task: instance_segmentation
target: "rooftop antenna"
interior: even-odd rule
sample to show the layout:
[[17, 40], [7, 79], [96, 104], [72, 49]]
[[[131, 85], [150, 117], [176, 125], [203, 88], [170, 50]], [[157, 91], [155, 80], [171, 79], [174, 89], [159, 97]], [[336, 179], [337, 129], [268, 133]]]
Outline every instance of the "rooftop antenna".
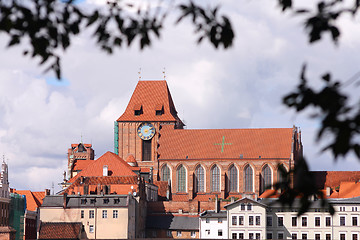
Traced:
[[83, 143], [83, 136], [81, 131], [81, 143]]
[[139, 76], [139, 82], [141, 79], [141, 68], [140, 66], [138, 74]]
[[165, 72], [166, 74], [165, 68], [164, 66], [163, 70], [162, 74], [163, 72], [163, 79], [166, 80], [166, 76]]
[[51, 195], [54, 195], [54, 182], [52, 182], [52, 192], [53, 194]]

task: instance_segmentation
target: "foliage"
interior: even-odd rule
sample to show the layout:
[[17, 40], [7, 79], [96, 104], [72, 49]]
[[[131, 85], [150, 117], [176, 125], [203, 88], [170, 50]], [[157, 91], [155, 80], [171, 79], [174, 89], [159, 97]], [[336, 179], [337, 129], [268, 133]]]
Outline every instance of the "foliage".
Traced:
[[[58, 0], [30, 0], [26, 1], [16, 0], [0, 0], [0, 32], [6, 33], [10, 38], [8, 45], [10, 47], [18, 44], [25, 39], [29, 39], [30, 48], [23, 51], [24, 55], [29, 55], [33, 58], [40, 57], [40, 65], [51, 62], [49, 66], [46, 70], [53, 70], [60, 80], [61, 73], [59, 49], [64, 51], [72, 44], [72, 38], [91, 26], [96, 26], [93, 35], [97, 41], [97, 45], [103, 50], [108, 53], [112, 53], [114, 48], [122, 46], [125, 41], [128, 47], [138, 38], [141, 50], [151, 44], [151, 34], [159, 39], [164, 20], [170, 10], [170, 8], [164, 12], [156, 11], [151, 11], [150, 8], [143, 10], [139, 7], [134, 15], [130, 13], [134, 6], [124, 3], [120, 0], [115, 0], [107, 3], [106, 9], [95, 9], [87, 13], [83, 10], [71, 0], [67, 0], [62, 2]], [[199, 42], [204, 38], [208, 38], [212, 44], [217, 47], [222, 44], [225, 48], [231, 46], [234, 36], [230, 22], [225, 16], [218, 17], [218, 8], [210, 9], [204, 9], [191, 2], [187, 5], [184, 4], [178, 7], [181, 9], [181, 15], [178, 21], [179, 22], [185, 17], [192, 16], [194, 25], [197, 27], [197, 32], [202, 33]]]

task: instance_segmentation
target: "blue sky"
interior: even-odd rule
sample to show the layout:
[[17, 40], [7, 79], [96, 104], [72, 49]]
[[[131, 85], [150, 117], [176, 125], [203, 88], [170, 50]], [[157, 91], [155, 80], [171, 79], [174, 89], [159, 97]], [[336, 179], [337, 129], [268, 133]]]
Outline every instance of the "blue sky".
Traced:
[[[170, 16], [165, 23], [165, 29], [160, 40], [155, 40], [150, 48], [140, 51], [138, 45], [118, 50], [110, 56], [100, 51], [91, 37], [91, 32], [87, 32], [73, 40], [73, 44], [64, 54], [62, 66], [64, 80], [60, 83], [54, 80], [52, 73], [43, 74], [43, 68], [39, 67], [36, 61], [22, 56], [22, 48], [5, 49], [7, 38], [0, 35], [0, 46], [4, 49], [0, 57], [0, 138], [0, 155], [5, 154], [9, 164], [11, 188], [23, 189], [42, 190], [60, 182], [67, 163], [66, 153], [71, 143], [78, 143], [83, 135], [84, 142], [93, 144], [97, 158], [107, 151], [113, 151], [113, 123], [124, 111], [139, 78], [138, 72], [141, 67], [141, 79], [163, 79], [163, 68], [166, 68], [166, 78], [180, 118], [184, 120], [189, 128], [272, 128], [297, 126], [301, 128], [305, 154], [312, 170], [359, 170], [359, 161], [353, 156], [335, 163], [331, 155], [319, 152], [324, 143], [319, 145], [314, 142], [314, 133], [319, 125], [319, 119], [309, 119], [310, 111], [298, 115], [282, 105], [282, 97], [297, 86], [302, 63], [308, 62], [308, 75], [315, 87], [321, 84], [319, 78], [326, 70], [331, 70], [336, 78], [347, 79], [358, 71], [355, 63], [360, 62], [360, 56], [352, 53], [358, 52], [360, 44], [360, 30], [357, 26], [358, 19], [341, 19], [342, 33], [338, 47], [334, 46], [326, 36], [320, 43], [309, 46], [300, 19], [288, 14], [282, 14], [275, 1], [262, 0], [254, 1], [226, 0], [217, 3], [223, 4], [222, 11], [230, 15], [235, 31], [236, 39], [232, 48], [228, 50], [216, 50], [205, 41], [197, 46], [192, 25], [186, 22], [174, 26], [176, 15]], [[103, 4], [102, 0], [91, 0], [92, 4]], [[350, 93], [358, 95], [356, 89], [349, 89]], [[307, 0], [304, 4], [313, 3]]]

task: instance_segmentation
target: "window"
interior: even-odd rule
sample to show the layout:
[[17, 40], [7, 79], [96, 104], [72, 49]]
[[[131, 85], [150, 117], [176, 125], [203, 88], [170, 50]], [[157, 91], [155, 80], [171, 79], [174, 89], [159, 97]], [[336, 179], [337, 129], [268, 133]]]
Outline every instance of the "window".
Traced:
[[244, 225], [244, 216], [239, 216], [239, 225]]
[[96, 203], [96, 199], [90, 199], [90, 204], [95, 204]]
[[218, 236], [223, 236], [223, 232], [222, 229], [219, 229], [218, 232]]
[[218, 166], [216, 165], [212, 167], [211, 172], [211, 191], [214, 192], [220, 192], [220, 170]]
[[340, 208], [339, 211], [346, 211], [346, 208], [344, 207], [338, 207]]
[[247, 165], [244, 169], [244, 174], [245, 172], [244, 176], [245, 176], [244, 178], [245, 192], [252, 192], [253, 190], [253, 171], [250, 165]]
[[232, 223], [233, 227], [235, 225], [237, 225], [237, 217], [236, 216], [232, 216]]
[[229, 169], [229, 191], [232, 192], [237, 192], [238, 190], [238, 174], [237, 169], [234, 165], [230, 165], [232, 166]]
[[283, 164], [281, 164], [278, 169], [277, 182], [280, 183], [284, 182], [286, 180], [286, 176], [287, 172], [286, 169]]
[[320, 217], [315, 217], [315, 225], [316, 227], [320, 227]]
[[116, 198], [115, 200], [114, 198], [114, 204], [119, 204], [120, 203], [120, 199]]
[[169, 181], [170, 179], [170, 169], [166, 164], [162, 167], [161, 172], [161, 180], [164, 181]]
[[244, 233], [239, 233], [239, 239], [244, 239]]
[[118, 210], [113, 210], [113, 218], [118, 218]]
[[298, 234], [294, 233], [291, 235], [293, 240], [296, 240], [297, 239], [297, 235]]
[[237, 233], [232, 233], [232, 239], [237, 239]]
[[93, 233], [94, 231], [94, 225], [89, 225], [89, 233]]
[[352, 219], [352, 226], [357, 226], [358, 225], [357, 220], [358, 218], [355, 216], [353, 216]]
[[278, 239], [284, 239], [284, 233], [282, 232], [278, 232]]
[[307, 233], [303, 233], [302, 235], [302, 239], [305, 240], [307, 239]]
[[257, 236], [255, 238], [258, 240], [260, 239], [260, 233], [256, 233], [255, 235]]
[[326, 226], [331, 226], [331, 217], [327, 217], [325, 218]]
[[243, 202], [241, 205], [241, 210], [244, 211], [245, 209], [245, 204]]
[[320, 234], [315, 234], [315, 240], [320, 240]]
[[266, 225], [270, 227], [272, 226], [272, 216], [267, 216], [266, 221]]
[[247, 206], [247, 210], [250, 211], [252, 210], [252, 204], [249, 203]]
[[102, 218], [107, 218], [107, 210], [102, 210]]
[[261, 188], [260, 190], [262, 194], [266, 189], [270, 187], [272, 183], [271, 176], [271, 170], [269, 166], [267, 165], [265, 165], [261, 173]]
[[267, 239], [269, 240], [273, 238], [273, 236], [271, 232], [268, 232], [267, 235]]
[[89, 210], [89, 218], [94, 218], [94, 210]]
[[191, 237], [194, 238], [196, 237], [196, 232], [195, 231], [191, 231]]
[[297, 226], [297, 217], [292, 217], [292, 226], [295, 227]]
[[352, 235], [352, 240], [358, 240], [358, 234], [354, 233]]
[[167, 237], [172, 237], [172, 232], [169, 230], [167, 230]]
[[345, 216], [340, 216], [340, 226], [345, 226]]
[[205, 229], [206, 235], [210, 235], [210, 230], [208, 228], [206, 231]]
[[254, 233], [249, 233], [249, 239], [254, 239]]
[[206, 223], [210, 223], [210, 218], [206, 218]]
[[142, 140], [142, 161], [151, 161], [151, 154], [152, 144], [152, 140]]
[[254, 225], [254, 217], [253, 216], [249, 216], [249, 225]]
[[260, 216], [256, 216], [256, 225], [260, 225]]
[[87, 199], [81, 199], [81, 204], [86, 204], [87, 203]]
[[352, 207], [352, 211], [356, 211], [355, 212], [357, 211], [357, 207]]
[[223, 219], [222, 218], [218, 218], [218, 223], [222, 223], [223, 221]]
[[326, 234], [326, 240], [331, 240], [331, 234]]
[[177, 231], [177, 237], [181, 237], [182, 236], [182, 232], [181, 231]]
[[307, 225], [307, 217], [302, 217], [302, 227], [306, 227]]
[[280, 226], [278, 227], [283, 226], [283, 217], [278, 217], [278, 226]]
[[186, 170], [184, 166], [182, 165], [180, 165], [177, 169], [177, 191], [180, 192], [186, 192]]
[[195, 192], [204, 192], [204, 168], [201, 165], [197, 166], [197, 167], [195, 171]]
[[343, 233], [341, 233], [340, 236], [340, 240], [346, 240], [345, 234]]
[[84, 218], [84, 210], [81, 210], [81, 218]]
[[103, 199], [103, 203], [106, 204], [110, 203], [109, 202], [109, 200], [110, 199], [107, 198]]

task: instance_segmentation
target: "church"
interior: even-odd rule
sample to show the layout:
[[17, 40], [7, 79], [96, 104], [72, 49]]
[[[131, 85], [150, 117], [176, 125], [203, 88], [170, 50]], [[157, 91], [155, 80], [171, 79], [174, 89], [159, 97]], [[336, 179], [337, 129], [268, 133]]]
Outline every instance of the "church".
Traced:
[[[114, 123], [114, 153], [126, 161], [139, 167], [141, 174], [150, 181], [159, 186], [159, 195], [170, 201], [208, 201], [216, 196], [222, 199], [233, 197], [240, 198], [246, 196], [255, 199], [281, 177], [282, 169], [289, 171], [302, 156], [301, 130], [297, 127], [287, 128], [241, 129], [184, 129], [184, 124], [179, 117], [166, 80], [162, 81], [139, 81], [124, 112]], [[163, 185], [167, 185], [167, 193], [160, 193]]]

